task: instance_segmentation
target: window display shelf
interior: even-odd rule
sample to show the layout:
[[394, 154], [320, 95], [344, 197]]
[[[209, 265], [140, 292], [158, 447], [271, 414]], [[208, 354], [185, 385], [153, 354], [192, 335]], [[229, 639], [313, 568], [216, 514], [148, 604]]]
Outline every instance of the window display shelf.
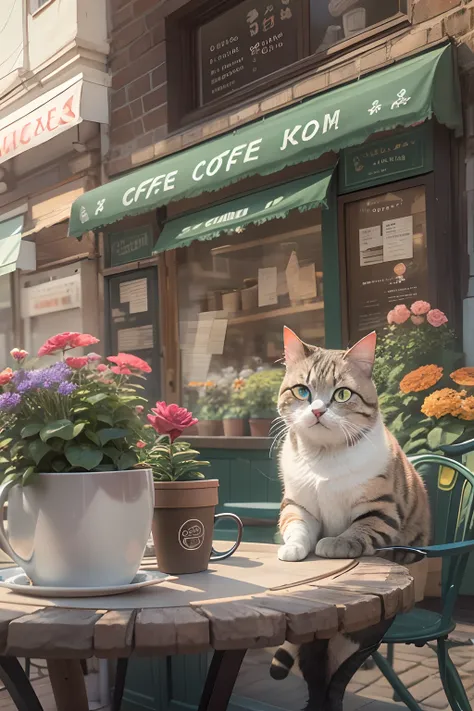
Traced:
[[322, 310], [324, 307], [324, 301], [319, 301], [317, 302], [285, 307], [269, 311], [253, 313], [233, 317], [228, 320], [228, 326], [243, 324], [287, 316], [306, 312], [310, 312]]

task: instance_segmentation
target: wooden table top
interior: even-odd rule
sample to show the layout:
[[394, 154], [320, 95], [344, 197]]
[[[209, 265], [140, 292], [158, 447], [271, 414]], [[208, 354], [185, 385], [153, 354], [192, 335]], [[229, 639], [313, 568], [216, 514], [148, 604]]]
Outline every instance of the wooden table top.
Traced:
[[[364, 558], [356, 560], [330, 560], [313, 557], [299, 563], [288, 563], [277, 560], [277, 546], [262, 544], [242, 544], [238, 552], [226, 561], [211, 564], [208, 572], [178, 577], [165, 583], [125, 595], [84, 599], [53, 599], [43, 600], [18, 595], [4, 589], [0, 590], [0, 655], [54, 659], [126, 657], [134, 653], [146, 656], [192, 653], [212, 648], [219, 650], [258, 648], [278, 645], [286, 639], [295, 643], [309, 642], [317, 638], [330, 638], [339, 631], [356, 632], [412, 608], [415, 602], [413, 578], [405, 568], [378, 558]], [[144, 560], [145, 568], [153, 569], [153, 562]]]

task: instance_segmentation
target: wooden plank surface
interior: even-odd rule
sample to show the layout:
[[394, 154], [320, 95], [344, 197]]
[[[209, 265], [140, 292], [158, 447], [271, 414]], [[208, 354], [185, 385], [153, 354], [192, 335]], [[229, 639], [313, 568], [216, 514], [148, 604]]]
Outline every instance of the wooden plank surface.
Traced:
[[75, 658], [86, 658], [93, 655], [94, 645], [94, 629], [96, 622], [101, 618], [101, 613], [84, 610], [72, 610], [53, 608], [48, 608], [14, 620], [9, 624], [7, 637], [6, 654], [19, 657], [62, 658], [68, 659]]
[[280, 644], [285, 640], [286, 628], [286, 617], [282, 612], [253, 606], [250, 601], [238, 601], [199, 605], [198, 609], [209, 619], [211, 644], [214, 649], [221, 650], [226, 650], [271, 647]]
[[182, 654], [201, 651], [210, 647], [209, 621], [206, 617], [190, 607], [177, 607], [179, 608], [147, 609], [138, 612], [135, 627], [135, 648], [140, 655], [165, 655]]
[[96, 656], [103, 658], [117, 658], [130, 656], [133, 650], [133, 641], [136, 611], [132, 610], [113, 610], [107, 612], [96, 621], [94, 628], [94, 639], [93, 643]]
[[329, 639], [337, 633], [339, 627], [338, 612], [334, 603], [301, 597], [296, 593], [290, 591], [286, 594], [269, 594], [265, 596], [257, 596], [252, 599], [252, 605], [278, 611], [285, 614], [287, 624], [286, 637], [290, 642], [297, 643], [310, 642], [317, 638]]

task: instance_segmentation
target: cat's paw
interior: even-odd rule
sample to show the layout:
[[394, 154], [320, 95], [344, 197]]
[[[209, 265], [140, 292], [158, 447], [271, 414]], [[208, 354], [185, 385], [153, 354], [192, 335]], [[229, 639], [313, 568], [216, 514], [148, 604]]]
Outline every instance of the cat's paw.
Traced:
[[327, 537], [322, 539], [317, 543], [315, 551], [316, 555], [327, 558], [347, 558], [360, 557], [362, 554], [362, 544], [358, 541], [339, 536], [340, 537]]
[[304, 560], [307, 555], [307, 551], [306, 547], [302, 544], [298, 543], [288, 543], [281, 546], [278, 551], [278, 558], [283, 561], [293, 562], [300, 561]]

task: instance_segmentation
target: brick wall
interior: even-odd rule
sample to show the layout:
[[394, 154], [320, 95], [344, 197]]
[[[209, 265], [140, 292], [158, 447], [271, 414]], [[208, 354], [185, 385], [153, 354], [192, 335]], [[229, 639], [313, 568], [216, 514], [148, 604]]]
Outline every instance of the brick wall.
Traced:
[[192, 145], [308, 96], [321, 92], [429, 47], [449, 37], [455, 38], [462, 49], [459, 54], [461, 61], [472, 62], [471, 48], [474, 48], [474, 0], [413, 0], [413, 27], [395, 30], [389, 39], [377, 39], [342, 56], [331, 59], [317, 70], [268, 96], [233, 108], [228, 115], [221, 115], [168, 138], [167, 121], [165, 28], [163, 8], [168, 0], [111, 0], [112, 26], [110, 67], [112, 74], [111, 109], [111, 145], [107, 169], [110, 176]]

